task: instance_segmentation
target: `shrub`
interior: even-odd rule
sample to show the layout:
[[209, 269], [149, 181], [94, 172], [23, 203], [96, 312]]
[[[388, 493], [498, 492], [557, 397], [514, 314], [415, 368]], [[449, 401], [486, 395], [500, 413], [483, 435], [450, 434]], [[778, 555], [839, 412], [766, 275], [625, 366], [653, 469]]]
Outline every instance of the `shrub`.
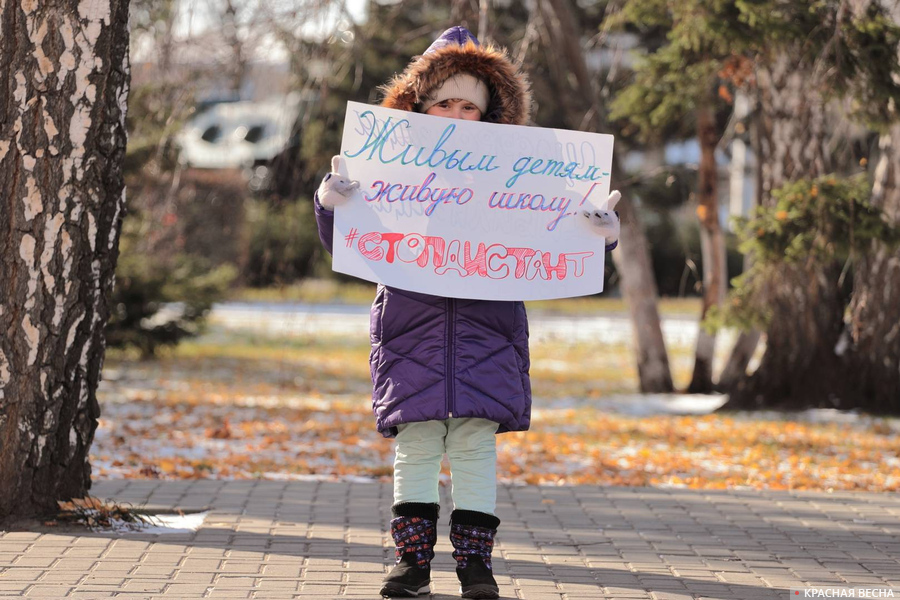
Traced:
[[837, 264], [840, 275], [832, 284], [839, 288], [848, 286], [852, 280], [848, 275], [856, 254], [867, 249], [872, 240], [880, 240], [895, 246], [900, 244], [900, 228], [889, 224], [881, 210], [870, 203], [871, 184], [864, 172], [847, 178], [830, 175], [788, 183], [773, 192], [774, 206], [757, 208], [752, 217], [737, 220], [741, 250], [753, 256], [753, 264], [749, 270], [733, 280], [734, 287], [723, 311], [712, 311], [704, 324], [708, 329], [727, 324], [746, 329], [765, 328], [772, 316], [771, 310], [764, 300], [766, 284], [778, 280], [785, 268], [797, 267], [802, 272], [811, 272], [816, 265]]
[[223, 297], [237, 273], [234, 266], [226, 264], [213, 267], [207, 258], [182, 252], [149, 252], [147, 230], [155, 226], [140, 212], [133, 212], [124, 221], [120, 244], [120, 253], [116, 273], [116, 284], [111, 297], [111, 315], [106, 331], [107, 344], [111, 347], [137, 348], [144, 357], [153, 356], [159, 347], [176, 344], [183, 338], [200, 334], [206, 315], [214, 302]]

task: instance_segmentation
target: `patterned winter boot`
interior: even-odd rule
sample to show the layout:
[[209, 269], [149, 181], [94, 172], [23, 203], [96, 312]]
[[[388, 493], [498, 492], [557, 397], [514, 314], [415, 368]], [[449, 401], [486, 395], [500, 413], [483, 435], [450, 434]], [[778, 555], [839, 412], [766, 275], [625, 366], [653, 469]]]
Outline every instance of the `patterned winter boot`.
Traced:
[[491, 554], [494, 540], [500, 521], [496, 516], [481, 512], [457, 509], [451, 513], [451, 522], [450, 539], [454, 549], [452, 554], [457, 563], [456, 571], [461, 585], [461, 598], [482, 599], [499, 599], [499, 588], [492, 574]]
[[430, 592], [430, 563], [434, 556], [434, 547], [437, 535], [438, 504], [406, 502], [397, 504], [392, 507], [391, 533], [396, 546], [396, 564], [385, 578], [380, 592], [383, 597], [413, 597]]

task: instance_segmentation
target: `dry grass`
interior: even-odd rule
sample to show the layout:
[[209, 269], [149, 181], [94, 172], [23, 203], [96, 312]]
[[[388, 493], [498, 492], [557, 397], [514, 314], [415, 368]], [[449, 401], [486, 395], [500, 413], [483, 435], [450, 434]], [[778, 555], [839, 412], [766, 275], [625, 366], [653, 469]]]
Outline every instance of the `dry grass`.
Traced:
[[[198, 477], [285, 478], [360, 476], [385, 479], [391, 477], [392, 444], [375, 432], [371, 408], [367, 342], [335, 337], [274, 337], [213, 331], [210, 335], [182, 345], [152, 361], [136, 361], [121, 353], [109, 353], [100, 394], [102, 414], [91, 461], [99, 477], [194, 478]], [[531, 431], [499, 436], [499, 472], [503, 480], [522, 483], [648, 485], [712, 488], [739, 487], [791, 489], [900, 491], [900, 460], [895, 455], [898, 421], [863, 417], [844, 423], [816, 422], [801, 415], [751, 414], [680, 416], [661, 414], [634, 416], [613, 413], [603, 406], [607, 395], [636, 391], [636, 374], [631, 351], [622, 345], [549, 343], [532, 344], [532, 377], [535, 407]], [[686, 384], [692, 360], [691, 348], [669, 348], [678, 381]]]

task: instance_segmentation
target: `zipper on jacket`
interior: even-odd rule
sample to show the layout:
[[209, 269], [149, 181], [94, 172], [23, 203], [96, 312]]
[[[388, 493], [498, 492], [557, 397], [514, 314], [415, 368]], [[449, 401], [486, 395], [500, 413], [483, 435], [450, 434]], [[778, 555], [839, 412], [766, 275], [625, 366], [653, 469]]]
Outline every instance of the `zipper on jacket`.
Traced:
[[447, 298], [446, 329], [446, 336], [447, 342], [446, 347], [445, 368], [446, 390], [447, 397], [446, 404], [448, 417], [452, 419], [453, 413], [453, 401], [455, 369], [454, 353], [455, 321], [455, 299], [451, 298]]

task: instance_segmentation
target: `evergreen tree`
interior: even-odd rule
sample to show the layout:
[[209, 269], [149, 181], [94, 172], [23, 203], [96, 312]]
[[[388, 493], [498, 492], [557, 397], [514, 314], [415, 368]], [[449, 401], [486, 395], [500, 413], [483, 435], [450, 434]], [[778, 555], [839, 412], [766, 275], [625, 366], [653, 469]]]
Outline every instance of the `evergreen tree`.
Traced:
[[[767, 41], [765, 51], [754, 57], [761, 124], [762, 201], [764, 210], [778, 212], [778, 190], [796, 181], [811, 181], [831, 173], [850, 175], [846, 151], [849, 146], [841, 137], [839, 108], [845, 108], [849, 117], [874, 129], [882, 129], [900, 116], [894, 100], [900, 96], [900, 86], [892, 78], [900, 73], [897, 57], [898, 29], [888, 18], [881, 4], [873, 3], [861, 10], [852, 10], [846, 2], [820, 0], [816, 2], [766, 3], [743, 4], [743, 18]], [[727, 408], [780, 407], [799, 408], [813, 406], [852, 408], [863, 403], [847, 356], [838, 349], [851, 290], [842, 276], [846, 263], [839, 254], [812, 254], [803, 261], [784, 260], [744, 280], [751, 287], [763, 281], [765, 291], [755, 296], [756, 306], [776, 308], [765, 326], [767, 345], [760, 366], [753, 375], [740, 380], [732, 390]], [[847, 205], [856, 198], [846, 195], [832, 199]], [[831, 228], [832, 233], [843, 236], [846, 230]], [[831, 239], [832, 246], [844, 241]]]
[[[851, 148], [838, 124], [842, 107], [850, 118], [878, 132], [898, 120], [898, 29], [882, 3], [869, 2], [757, 0], [752, 2], [648, 0], [628, 0], [620, 19], [647, 27], [667, 27], [669, 43], [651, 56], [642, 67], [635, 85], [618, 99], [618, 108], [644, 130], [677, 120], [709, 99], [719, 80], [730, 78], [732, 84], [755, 96], [758, 107], [762, 210], [775, 222], [795, 214], [778, 206], [779, 198], [796, 197], [783, 191], [792, 183], [804, 182], [809, 190], [819, 190], [812, 182], [835, 173], [846, 176]], [[734, 297], [732, 314], [767, 315], [760, 323], [767, 331], [767, 349], [756, 373], [737, 379], [727, 408], [828, 406], [853, 407], [862, 402], [853, 374], [860, 372], [858, 364], [835, 351], [844, 327], [843, 319], [852, 290], [843, 274], [847, 265], [840, 252], [819, 252], [806, 255], [803, 260], [771, 260], [744, 275]], [[832, 202], [850, 208], [865, 200], [850, 192], [819, 195], [810, 207]], [[824, 229], [829, 235], [840, 236], [847, 232], [839, 218]], [[848, 226], [859, 244], [865, 238], [851, 219]], [[838, 248], [845, 240], [829, 239], [825, 247]], [[841, 189], [859, 191], [858, 183]], [[880, 244], [871, 237], [865, 243]]]
[[[745, 79], [748, 90], [756, 95], [760, 114], [760, 153], [763, 210], [776, 213], [780, 189], [793, 182], [808, 181], [831, 174], [850, 162], [832, 150], [849, 147], [836, 124], [839, 116], [834, 109], [844, 103], [851, 118], [872, 128], [884, 128], [898, 117], [895, 99], [900, 89], [893, 77], [900, 73], [896, 59], [898, 31], [879, 3], [853, 6], [837, 0], [806, 2], [771, 1], [733, 2], [734, 14], [706, 13], [706, 18], [696, 19], [688, 36], [733, 37], [748, 42], [739, 58], [752, 64], [752, 76]], [[741, 379], [732, 391], [728, 407], [783, 406], [854, 406], [858, 402], [849, 377], [847, 361], [835, 352], [843, 327], [843, 317], [849, 298], [839, 253], [815, 253], [802, 261], [780, 260], [743, 277], [742, 283], [758, 291], [750, 300], [758, 314], [769, 310], [766, 322], [767, 346], [761, 365], [752, 376]], [[860, 199], [853, 194], [833, 194], [829, 200], [851, 206]], [[679, 4], [658, 0], [656, 8]], [[828, 232], [840, 236], [844, 230], [833, 226]], [[699, 66], [707, 60], [700, 56]]]

